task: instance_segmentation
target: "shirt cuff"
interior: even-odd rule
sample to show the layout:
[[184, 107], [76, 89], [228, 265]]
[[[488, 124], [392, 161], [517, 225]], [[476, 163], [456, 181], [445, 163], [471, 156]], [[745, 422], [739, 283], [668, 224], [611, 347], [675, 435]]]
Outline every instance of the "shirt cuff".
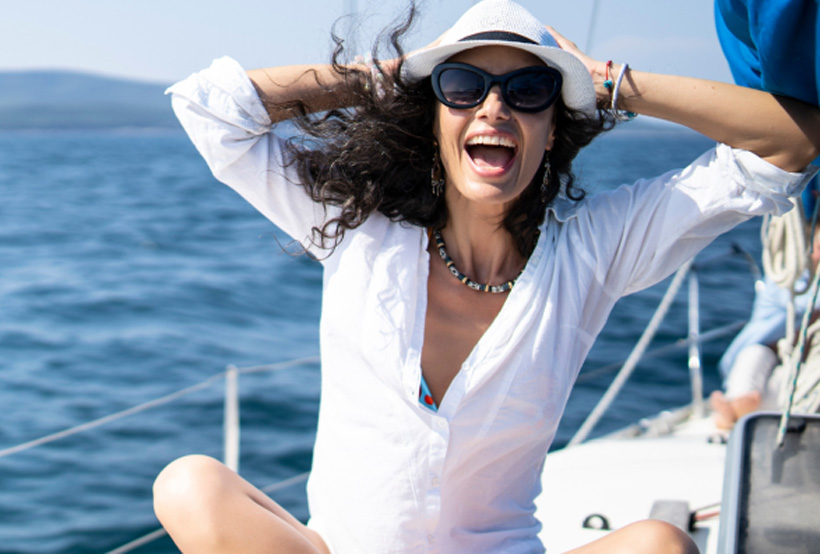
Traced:
[[793, 205], [790, 198], [799, 194], [808, 182], [819, 171], [816, 166], [810, 165], [801, 172], [790, 172], [782, 169], [770, 163], [751, 152], [746, 150], [736, 149], [724, 144], [718, 144], [716, 151], [716, 157], [721, 162], [735, 182], [753, 194], [767, 198], [774, 203], [773, 215], [781, 215], [791, 209]]
[[173, 85], [166, 90], [166, 94], [178, 95], [201, 107], [215, 117], [224, 121], [228, 121], [254, 135], [260, 135], [269, 131], [272, 124], [266, 109], [262, 103], [254, 86], [244, 69], [232, 58], [226, 56], [214, 60], [210, 66]]

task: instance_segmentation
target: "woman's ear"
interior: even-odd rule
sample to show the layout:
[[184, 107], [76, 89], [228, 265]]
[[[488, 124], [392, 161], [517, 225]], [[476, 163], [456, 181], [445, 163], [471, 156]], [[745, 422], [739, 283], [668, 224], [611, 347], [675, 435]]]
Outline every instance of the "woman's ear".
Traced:
[[441, 131], [440, 128], [440, 112], [441, 104], [436, 101], [436, 105], [435, 105], [433, 110], [432, 131], [433, 136], [437, 146], [440, 140]]
[[553, 111], [552, 122], [550, 126], [546, 148], [547, 151], [550, 151], [553, 147], [555, 139], [556, 125], [556, 120], [555, 111]]
[[546, 150], [549, 151], [553, 148], [554, 143], [555, 139], [555, 127], [553, 126], [550, 130], [546, 146]]

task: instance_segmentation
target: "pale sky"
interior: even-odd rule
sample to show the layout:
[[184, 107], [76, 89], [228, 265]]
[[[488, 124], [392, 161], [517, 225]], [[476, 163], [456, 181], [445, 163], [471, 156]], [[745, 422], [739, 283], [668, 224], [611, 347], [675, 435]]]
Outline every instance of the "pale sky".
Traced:
[[[215, 57], [231, 55], [246, 68], [327, 61], [330, 50], [329, 32], [336, 18], [355, 10], [362, 52], [368, 50], [372, 35], [404, 10], [407, 0], [141, 0], [2, 0], [0, 15], [0, 70], [37, 69], [71, 69], [165, 83], [176, 81], [205, 66]], [[713, 0], [518, 0], [536, 16], [578, 44], [582, 49], [591, 43], [591, 56], [627, 63], [634, 68], [731, 82], [731, 76], [714, 33]], [[474, 3], [470, 0], [419, 0], [422, 16], [407, 46], [420, 47], [436, 38]], [[596, 3], [597, 13], [591, 38], [589, 32]], [[343, 24], [338, 30], [348, 34], [350, 28]]]

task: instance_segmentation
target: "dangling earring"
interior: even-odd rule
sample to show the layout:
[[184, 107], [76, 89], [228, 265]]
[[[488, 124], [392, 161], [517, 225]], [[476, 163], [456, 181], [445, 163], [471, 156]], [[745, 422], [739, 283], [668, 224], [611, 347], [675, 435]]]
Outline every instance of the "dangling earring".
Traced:
[[541, 198], [542, 202], [546, 203], [548, 195], [550, 182], [551, 178], [551, 166], [549, 158], [550, 153], [547, 150], [544, 157], [544, 172], [542, 181], [540, 189], [541, 189]]
[[445, 183], [443, 176], [443, 170], [437, 148], [434, 152], [433, 161], [431, 171], [431, 185], [432, 193], [436, 198], [443, 194]]

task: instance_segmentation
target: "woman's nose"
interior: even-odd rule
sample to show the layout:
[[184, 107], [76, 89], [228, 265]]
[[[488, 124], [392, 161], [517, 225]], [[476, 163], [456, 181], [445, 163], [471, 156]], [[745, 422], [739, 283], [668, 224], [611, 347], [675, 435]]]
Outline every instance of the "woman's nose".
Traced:
[[510, 109], [506, 104], [501, 93], [501, 89], [499, 85], [495, 85], [490, 90], [487, 96], [480, 105], [477, 114], [479, 117], [483, 117], [491, 119], [507, 119], [510, 114]]

